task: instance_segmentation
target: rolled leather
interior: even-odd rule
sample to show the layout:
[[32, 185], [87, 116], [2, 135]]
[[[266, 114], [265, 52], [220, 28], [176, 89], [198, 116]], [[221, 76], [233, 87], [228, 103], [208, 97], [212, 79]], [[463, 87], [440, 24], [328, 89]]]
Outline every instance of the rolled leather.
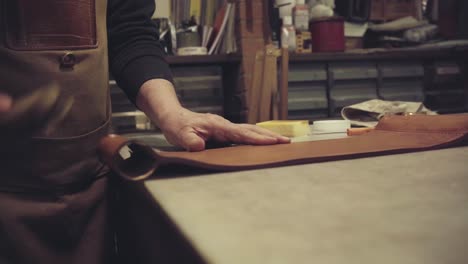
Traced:
[[182, 165], [216, 171], [227, 171], [253, 169], [345, 159], [421, 151], [464, 145], [468, 144], [468, 114], [434, 116], [422, 115], [403, 116], [395, 115], [383, 117], [374, 130], [363, 135], [339, 139], [264, 146], [257, 146], [243, 145], [214, 149], [208, 149], [200, 152], [168, 151], [161, 151], [147, 146], [140, 142], [126, 139], [116, 135], [110, 135], [102, 139], [99, 149], [101, 157], [114, 171], [122, 177], [132, 181], [145, 179], [156, 173], [157, 167], [172, 165]]

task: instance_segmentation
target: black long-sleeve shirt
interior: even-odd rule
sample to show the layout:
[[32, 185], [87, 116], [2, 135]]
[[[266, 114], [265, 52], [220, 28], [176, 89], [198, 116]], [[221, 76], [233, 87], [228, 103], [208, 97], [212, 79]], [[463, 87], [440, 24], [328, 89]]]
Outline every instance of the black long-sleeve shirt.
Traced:
[[158, 32], [151, 18], [155, 8], [155, 0], [108, 0], [108, 13], [107, 15], [109, 59], [110, 70], [119, 86], [123, 89], [131, 101], [135, 102], [140, 86], [146, 81], [155, 78], [160, 78], [168, 80], [172, 82], [172, 75], [168, 64], [165, 60], [165, 54], [158, 40]]

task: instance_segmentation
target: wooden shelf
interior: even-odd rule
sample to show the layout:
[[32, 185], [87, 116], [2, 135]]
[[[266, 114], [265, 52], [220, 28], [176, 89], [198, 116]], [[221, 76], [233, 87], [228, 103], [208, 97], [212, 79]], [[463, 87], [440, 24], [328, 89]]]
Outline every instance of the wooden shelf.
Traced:
[[[415, 48], [411, 49], [377, 49], [346, 52], [326, 53], [313, 53], [305, 54], [291, 53], [289, 58], [291, 62], [336, 61], [357, 60], [370, 60], [393, 59], [406, 59], [410, 58], [417, 59], [428, 59], [438, 57], [458, 57], [461, 53], [468, 55], [468, 46], [463, 47], [432, 49], [419, 49]], [[242, 58], [241, 54], [222, 54], [220, 55], [203, 55], [181, 56], [167, 56], [166, 59], [170, 65], [177, 66], [189, 65], [218, 64], [236, 64], [241, 62]]]
[[181, 66], [186, 65], [191, 66], [195, 65], [222, 64], [236, 64], [241, 62], [242, 56], [238, 54], [222, 54], [220, 55], [203, 55], [181, 56], [167, 56], [166, 59], [171, 66], [175, 66], [176, 65]]
[[468, 57], [468, 47], [431, 49], [391, 49], [387, 50], [383, 49], [365, 50], [348, 52], [326, 53], [314, 53], [304, 54], [290, 53], [290, 62], [335, 61], [358, 60], [370, 60], [393, 59], [428, 59], [440, 57], [459, 57], [461, 53]]

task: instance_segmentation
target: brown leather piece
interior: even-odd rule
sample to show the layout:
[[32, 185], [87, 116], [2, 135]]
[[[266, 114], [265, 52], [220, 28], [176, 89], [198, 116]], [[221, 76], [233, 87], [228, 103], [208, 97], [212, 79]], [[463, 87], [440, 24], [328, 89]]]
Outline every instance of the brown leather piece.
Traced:
[[17, 50], [49, 50], [95, 48], [97, 44], [95, 13], [95, 0], [43, 0], [39, 1], [35, 0], [18, 0], [12, 1], [5, 1], [4, 15], [6, 18], [6, 43], [9, 48]]
[[[159, 166], [171, 164], [180, 164], [212, 170], [223, 171], [242, 170], [326, 161], [419, 151], [435, 149], [466, 144], [468, 140], [468, 114], [452, 115], [430, 116], [423, 115], [405, 116], [390, 116], [382, 118], [375, 130], [363, 135], [341, 139], [305, 142], [289, 144], [266, 146], [239, 146], [216, 149], [211, 149], [199, 152], [171, 152], [154, 150], [151, 154], [145, 146], [137, 142], [127, 141], [123, 138], [118, 136], [106, 137], [101, 141], [100, 150], [102, 157], [112, 169], [125, 178], [135, 180], [148, 177]], [[122, 146], [128, 146], [136, 155], [126, 160], [119, 157], [119, 152]], [[132, 170], [131, 164], [135, 165]]]
[[[115, 135], [108, 135], [101, 140], [98, 149], [102, 161], [123, 177], [132, 180], [140, 180], [148, 178], [153, 174], [157, 167], [158, 162], [156, 159], [155, 152], [148, 146], [136, 142], [132, 142], [121, 136]], [[123, 159], [120, 153], [126, 146], [132, 153], [132, 159]]]

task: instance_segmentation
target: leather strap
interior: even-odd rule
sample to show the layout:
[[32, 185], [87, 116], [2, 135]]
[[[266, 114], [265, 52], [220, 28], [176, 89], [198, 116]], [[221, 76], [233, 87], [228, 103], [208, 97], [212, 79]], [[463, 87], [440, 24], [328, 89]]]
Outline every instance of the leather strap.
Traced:
[[346, 159], [429, 150], [464, 145], [468, 142], [468, 113], [459, 115], [429, 116], [424, 115], [404, 116], [388, 116], [381, 119], [375, 130], [364, 135], [339, 139], [267, 146], [239, 146], [216, 149], [211, 149], [199, 152], [173, 152], [154, 150], [136, 141], [129, 141], [122, 137], [114, 135], [103, 139], [99, 147], [102, 159], [117, 173], [126, 179], [135, 180], [147, 179], [160, 166], [175, 164], [186, 165], [210, 170], [227, 171], [251, 169]]

